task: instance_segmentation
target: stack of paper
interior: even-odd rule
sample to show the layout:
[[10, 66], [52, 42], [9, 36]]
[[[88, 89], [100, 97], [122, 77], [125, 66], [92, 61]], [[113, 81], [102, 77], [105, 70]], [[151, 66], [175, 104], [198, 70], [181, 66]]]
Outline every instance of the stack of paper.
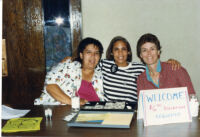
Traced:
[[133, 115], [133, 113], [99, 113], [101, 114], [95, 113], [96, 114], [92, 113], [87, 113], [85, 114], [79, 114], [76, 120], [76, 122], [101, 122], [101, 124], [106, 125], [130, 125]]
[[15, 109], [8, 107], [4, 105], [2, 105], [2, 119], [5, 120], [14, 118], [18, 118], [23, 116], [27, 114], [30, 110], [25, 110]]

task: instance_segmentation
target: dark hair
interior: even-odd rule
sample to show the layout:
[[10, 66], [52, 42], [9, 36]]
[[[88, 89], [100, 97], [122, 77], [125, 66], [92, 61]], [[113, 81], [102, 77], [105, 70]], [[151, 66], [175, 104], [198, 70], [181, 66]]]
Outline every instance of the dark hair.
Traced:
[[159, 50], [161, 54], [161, 47], [160, 42], [156, 36], [157, 35], [150, 34], [152, 33], [148, 33], [143, 35], [139, 38], [139, 39], [137, 43], [137, 56], [141, 59], [140, 55], [141, 53], [141, 46], [147, 42], [154, 43], [156, 46], [157, 50]]
[[82, 59], [80, 57], [80, 53], [83, 53], [84, 49], [90, 44], [92, 44], [96, 46], [97, 47], [98, 47], [100, 55], [100, 59], [103, 53], [103, 47], [101, 43], [101, 42], [96, 39], [89, 37], [88, 37], [84, 39], [79, 43], [77, 51], [77, 58], [75, 58], [75, 60], [80, 62], [82, 65]]
[[112, 39], [106, 52], [106, 59], [110, 60], [114, 60], [113, 54], [112, 53], [113, 47], [116, 42], [121, 41], [125, 43], [127, 47], [127, 49], [129, 53], [127, 59], [128, 62], [131, 62], [132, 60], [132, 53], [131, 48], [129, 43], [124, 37], [120, 36], [117, 36]]

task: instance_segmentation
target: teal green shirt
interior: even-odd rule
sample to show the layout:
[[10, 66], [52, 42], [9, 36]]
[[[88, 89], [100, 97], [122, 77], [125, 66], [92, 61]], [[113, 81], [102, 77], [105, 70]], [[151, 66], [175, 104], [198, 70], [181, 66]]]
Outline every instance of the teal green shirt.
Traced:
[[[159, 88], [159, 81], [158, 79], [158, 84], [154, 83], [149, 73], [149, 70], [147, 64], [146, 66], [146, 70], [147, 80], [151, 82], [157, 87]], [[158, 62], [156, 71], [158, 72], [161, 72], [161, 64], [159, 59]]]

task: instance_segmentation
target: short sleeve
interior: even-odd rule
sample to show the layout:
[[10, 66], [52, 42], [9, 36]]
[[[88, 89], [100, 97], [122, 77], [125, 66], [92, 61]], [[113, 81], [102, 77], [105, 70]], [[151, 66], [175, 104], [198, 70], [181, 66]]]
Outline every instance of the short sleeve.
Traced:
[[56, 84], [60, 86], [64, 82], [65, 78], [64, 79], [66, 71], [70, 68], [70, 64], [71, 60], [66, 60], [65, 62], [61, 63], [60, 63], [56, 66], [55, 66], [51, 69], [52, 70], [48, 72], [45, 79], [45, 85], [50, 84]]
[[187, 69], [181, 68], [178, 70], [177, 71], [177, 75], [178, 73], [177, 78], [182, 87], [187, 87], [188, 89], [188, 94], [195, 94], [195, 93], [192, 82], [188, 73], [186, 70]]

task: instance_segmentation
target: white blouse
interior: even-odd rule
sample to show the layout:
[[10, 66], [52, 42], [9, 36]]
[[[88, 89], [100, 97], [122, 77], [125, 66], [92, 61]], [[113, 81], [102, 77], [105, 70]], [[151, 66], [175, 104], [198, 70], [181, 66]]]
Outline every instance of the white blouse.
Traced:
[[[79, 62], [75, 61], [71, 62], [71, 60], [69, 59], [64, 62], [60, 63], [56, 66], [53, 67], [52, 70], [47, 73], [45, 81], [44, 88], [43, 92], [40, 97], [35, 99], [34, 104], [35, 105], [41, 105], [39, 104], [48, 105], [56, 105], [61, 104], [61, 103], [57, 101], [52, 97], [50, 96], [46, 90], [46, 85], [49, 84], [56, 84], [61, 88], [64, 93], [70, 97], [71, 97], [72, 94], [74, 90], [78, 90], [79, 89], [81, 84], [82, 78], [81, 64]], [[103, 83], [103, 79], [101, 71], [98, 71], [96, 68], [91, 82], [96, 92], [98, 97], [99, 97], [100, 101], [104, 101]]]

